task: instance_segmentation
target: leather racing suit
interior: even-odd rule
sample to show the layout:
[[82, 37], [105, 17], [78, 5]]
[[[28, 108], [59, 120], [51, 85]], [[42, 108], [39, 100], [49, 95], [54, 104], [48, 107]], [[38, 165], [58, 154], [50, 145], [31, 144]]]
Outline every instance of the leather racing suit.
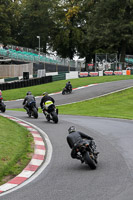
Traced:
[[83, 139], [93, 140], [93, 138], [81, 132], [77, 131], [70, 133], [67, 137], [67, 141], [69, 145], [72, 150], [71, 153], [71, 157], [73, 158], [80, 159], [82, 162], [82, 158], [81, 156], [77, 154], [76, 147], [75, 149], [76, 145], [77, 145], [83, 142]]

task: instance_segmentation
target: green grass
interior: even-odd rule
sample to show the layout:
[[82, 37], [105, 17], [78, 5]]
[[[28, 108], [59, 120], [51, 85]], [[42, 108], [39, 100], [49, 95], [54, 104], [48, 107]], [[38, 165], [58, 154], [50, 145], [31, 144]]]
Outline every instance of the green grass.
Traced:
[[[56, 81], [49, 83], [44, 84], [30, 87], [19, 88], [19, 89], [6, 90], [2, 92], [4, 100], [10, 100], [23, 99], [25, 96], [27, 92], [27, 91], [31, 91], [34, 96], [41, 96], [44, 91], [47, 91], [48, 93], [52, 93], [61, 91], [62, 89], [65, 85], [67, 81], [68, 80], [63, 80], [61, 81]], [[71, 81], [73, 88], [75, 88], [81, 86], [97, 83], [109, 82], [113, 81], [122, 80], [133, 79], [133, 75], [124, 76], [122, 75], [120, 76], [110, 76], [92, 77], [88, 77], [75, 79], [71, 79]]]
[[[94, 99], [65, 105], [59, 106], [58, 105], [59, 113], [59, 114], [74, 115], [94, 116], [99, 117], [121, 118], [126, 119], [133, 119], [133, 88], [131, 88], [129, 89], [123, 90], [119, 92], [113, 93], [115, 94], [110, 94], [103, 97], [94, 98]], [[21, 111], [26, 111], [22, 108], [18, 109], [14, 109], [12, 110]], [[39, 112], [42, 113], [42, 111], [43, 110], [39, 109]]]
[[92, 116], [101, 117], [121, 118], [129, 119], [133, 119], [133, 88], [131, 88], [113, 94], [107, 95], [103, 97], [96, 98], [94, 99], [81, 102], [70, 104], [62, 106], [58, 106], [60, 115], [61, 114], [76, 115]]
[[20, 173], [28, 163], [31, 159], [33, 151], [34, 151], [33, 144], [33, 138], [29, 131], [24, 127], [16, 123], [15, 122], [1, 116], [0, 117], [0, 185], [4, 183]]

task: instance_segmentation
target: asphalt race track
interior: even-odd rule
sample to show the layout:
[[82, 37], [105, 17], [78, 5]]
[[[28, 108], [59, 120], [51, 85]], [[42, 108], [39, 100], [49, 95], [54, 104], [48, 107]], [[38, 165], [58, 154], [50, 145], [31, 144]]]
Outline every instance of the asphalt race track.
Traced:
[[[44, 171], [31, 182], [18, 189], [3, 196], [0, 195], [0, 200], [77, 200], [133, 200], [133, 130], [133, 121], [131, 120], [112, 119], [106, 118], [91, 117], [77, 116], [59, 115], [59, 123], [55, 124], [51, 122], [47, 122], [43, 114], [39, 114], [39, 119], [28, 118], [25, 112], [8, 111], [8, 109], [5, 114], [14, 116], [20, 118], [37, 126], [46, 132], [53, 146], [53, 152], [51, 162]], [[70, 125], [75, 125], [77, 129], [86, 133], [94, 138], [96, 142], [98, 151], [100, 151], [98, 168], [95, 170], [90, 170], [87, 165], [81, 163], [77, 160], [71, 159], [70, 154], [70, 150], [66, 141], [67, 131]], [[73, 93], [69, 95], [60, 95], [62, 94], [53, 95], [56, 101], [56, 105], [78, 101], [91, 98], [125, 88], [133, 86], [133, 80], [122, 81], [100, 84], [82, 89], [73, 91]], [[6, 102], [7, 108], [16, 107], [21, 107], [22, 103], [21, 101]], [[39, 105], [39, 98], [38, 103]]]
[[[123, 81], [118, 81], [103, 83], [91, 86], [92, 87], [86, 87], [82, 89], [73, 90], [72, 95], [62, 95], [61, 93], [57, 94], [54, 95], [54, 100], [55, 98], [56, 105], [66, 104], [68, 103], [80, 101], [96, 97], [102, 95], [112, 92], [120, 90], [125, 88], [132, 87], [133, 87], [133, 80], [121, 80]], [[19, 101], [11, 102], [13, 101], [7, 102], [6, 103], [7, 109], [10, 108], [18, 108], [22, 107], [22, 104], [23, 100], [17, 100]], [[40, 106], [40, 99], [42, 98], [36, 98], [37, 104], [37, 106]], [[43, 90], [42, 93], [44, 92]], [[40, 96], [42, 95], [41, 93]]]

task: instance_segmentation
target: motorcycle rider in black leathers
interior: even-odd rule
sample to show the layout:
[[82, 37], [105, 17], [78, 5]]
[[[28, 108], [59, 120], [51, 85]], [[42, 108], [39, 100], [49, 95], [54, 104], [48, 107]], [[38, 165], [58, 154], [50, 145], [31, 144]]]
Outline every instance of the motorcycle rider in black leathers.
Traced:
[[35, 98], [30, 91], [28, 92], [27, 93], [27, 94], [23, 102], [24, 108], [27, 112], [28, 115], [29, 112], [29, 103], [32, 101], [36, 101]]
[[71, 87], [72, 90], [72, 86], [69, 80], [66, 84], [65, 88], [69, 91]]
[[71, 157], [74, 158], [81, 160], [81, 163], [85, 162], [84, 161], [82, 157], [81, 155], [80, 157], [79, 153], [78, 155], [76, 149], [77, 145], [82, 143], [84, 142], [83, 139], [87, 139], [92, 141], [93, 139], [93, 138], [81, 132], [75, 130], [77, 129], [73, 126], [72, 126], [68, 129], [69, 135], [67, 137], [67, 141], [69, 145], [72, 150], [71, 153]]
[[50, 97], [46, 91], [45, 93], [44, 91], [43, 96], [41, 100], [40, 105], [41, 109], [44, 109], [45, 107], [45, 103], [48, 101], [52, 101], [54, 105], [55, 101], [51, 96]]

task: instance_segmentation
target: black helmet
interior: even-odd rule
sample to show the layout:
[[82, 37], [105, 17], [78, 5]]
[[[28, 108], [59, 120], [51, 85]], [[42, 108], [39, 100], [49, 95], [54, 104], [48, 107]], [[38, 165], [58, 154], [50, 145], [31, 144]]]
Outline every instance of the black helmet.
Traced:
[[69, 134], [76, 131], [76, 130], [75, 126], [71, 126], [71, 128], [70, 126], [68, 130]]
[[70, 84], [70, 81], [67, 82]]
[[29, 90], [27, 93], [27, 95], [31, 95], [32, 94]]

